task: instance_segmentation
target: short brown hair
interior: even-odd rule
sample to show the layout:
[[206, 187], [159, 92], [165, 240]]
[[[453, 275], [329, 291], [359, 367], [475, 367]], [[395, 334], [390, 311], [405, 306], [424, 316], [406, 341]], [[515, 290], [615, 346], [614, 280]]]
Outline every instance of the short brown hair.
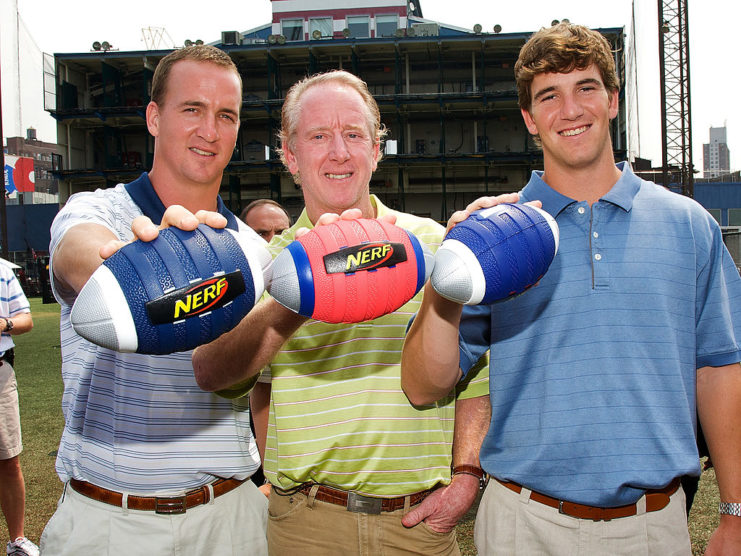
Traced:
[[[367, 85], [363, 80], [353, 74], [343, 70], [334, 70], [304, 78], [293, 85], [286, 96], [282, 109], [281, 128], [279, 133], [280, 147], [278, 151], [281, 161], [287, 166], [284, 150], [285, 145], [291, 146], [299, 120], [301, 108], [300, 103], [301, 96], [309, 89], [314, 86], [326, 83], [337, 83], [353, 89], [360, 94], [368, 110], [368, 127], [374, 142], [379, 144], [379, 154], [376, 162], [380, 161], [382, 155], [381, 151], [382, 141], [388, 131], [381, 122], [380, 110]], [[294, 180], [299, 179], [294, 175]]]
[[598, 32], [579, 25], [560, 23], [548, 28], [543, 28], [531, 36], [521, 50], [515, 66], [515, 77], [517, 85], [520, 109], [527, 110], [531, 108], [532, 100], [530, 87], [535, 76], [544, 73], [568, 73], [576, 69], [582, 70], [594, 65], [598, 68], [604, 85], [609, 93], [618, 92], [619, 85], [613, 53], [607, 39]]
[[241, 97], [242, 82], [241, 77], [237, 68], [232, 59], [223, 51], [210, 45], [195, 45], [175, 50], [160, 60], [153, 75], [152, 82], [151, 101], [159, 105], [163, 105], [167, 90], [167, 82], [170, 71], [177, 62], [184, 60], [189, 60], [198, 62], [211, 63], [229, 70], [233, 70], [239, 78]]

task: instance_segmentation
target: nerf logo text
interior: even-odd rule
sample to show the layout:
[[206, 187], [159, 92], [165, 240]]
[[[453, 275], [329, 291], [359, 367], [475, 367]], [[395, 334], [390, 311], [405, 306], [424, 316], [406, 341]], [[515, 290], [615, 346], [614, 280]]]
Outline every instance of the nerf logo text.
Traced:
[[160, 324], [171, 323], [214, 310], [224, 306], [246, 290], [241, 271], [237, 270], [231, 273], [205, 279], [176, 290], [167, 293], [155, 300], [148, 302], [146, 306], [149, 317], [153, 324]]
[[370, 271], [385, 267], [390, 267], [407, 260], [406, 250], [404, 244], [385, 241], [365, 243], [357, 246], [348, 247], [327, 255], [323, 258], [327, 274], [338, 273], [350, 274], [361, 271]]

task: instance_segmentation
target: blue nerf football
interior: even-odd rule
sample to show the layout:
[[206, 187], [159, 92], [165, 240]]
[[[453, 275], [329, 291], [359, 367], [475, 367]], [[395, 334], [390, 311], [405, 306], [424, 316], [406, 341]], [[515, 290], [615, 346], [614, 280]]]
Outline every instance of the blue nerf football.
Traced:
[[430, 279], [433, 287], [441, 296], [456, 302], [469, 305], [488, 304], [520, 294], [539, 281], [548, 269], [557, 252], [559, 240], [558, 226], [552, 216], [541, 209], [522, 204], [502, 204], [477, 211], [451, 229], [436, 253], [433, 271]]
[[265, 247], [227, 229], [214, 229], [201, 224], [196, 230], [188, 232], [175, 228], [162, 229], [155, 240], [150, 242], [136, 241], [121, 248], [95, 271], [78, 295], [71, 312], [71, 324], [80, 336], [102, 347], [117, 351], [150, 354], [165, 354], [193, 349], [199, 345], [210, 342], [239, 323], [261, 297], [269, 279], [271, 256]]

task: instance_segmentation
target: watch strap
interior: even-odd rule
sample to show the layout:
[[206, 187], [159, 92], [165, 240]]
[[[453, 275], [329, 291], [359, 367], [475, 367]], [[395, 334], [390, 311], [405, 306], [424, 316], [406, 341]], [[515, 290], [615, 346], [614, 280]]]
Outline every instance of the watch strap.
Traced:
[[741, 518], [741, 503], [723, 502], [719, 502], [719, 513], [722, 515], [733, 515]]
[[462, 474], [466, 474], [474, 476], [479, 479], [480, 487], [481, 489], [485, 488], [489, 478], [485, 471], [481, 468], [477, 466], [465, 464], [460, 465], [452, 467], [452, 475]]

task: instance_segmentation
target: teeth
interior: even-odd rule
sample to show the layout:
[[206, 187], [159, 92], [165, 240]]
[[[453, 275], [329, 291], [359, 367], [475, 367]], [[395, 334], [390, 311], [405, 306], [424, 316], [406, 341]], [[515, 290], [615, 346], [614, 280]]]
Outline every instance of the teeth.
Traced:
[[351, 177], [352, 174], [348, 173], [346, 174], [326, 174], [327, 177], [331, 179], [343, 179]]
[[563, 136], [573, 136], [578, 135], [584, 132], [588, 129], [588, 126], [584, 126], [579, 128], [570, 130], [566, 130], [559, 133]]
[[214, 153], [209, 152], [198, 149], [199, 148], [192, 147], [190, 150], [200, 155], [207, 156], [214, 156]]

